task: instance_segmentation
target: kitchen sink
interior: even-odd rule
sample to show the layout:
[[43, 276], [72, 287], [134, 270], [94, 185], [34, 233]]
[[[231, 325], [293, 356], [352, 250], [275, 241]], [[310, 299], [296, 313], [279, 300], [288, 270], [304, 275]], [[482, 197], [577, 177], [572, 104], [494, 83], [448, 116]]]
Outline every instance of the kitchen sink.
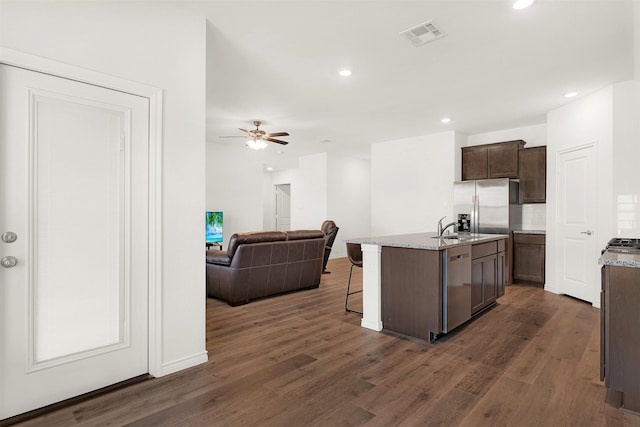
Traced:
[[431, 238], [442, 239], [459, 239], [459, 236], [456, 234], [451, 234], [447, 235], [445, 235], [438, 237], [439, 236], [434, 236]]

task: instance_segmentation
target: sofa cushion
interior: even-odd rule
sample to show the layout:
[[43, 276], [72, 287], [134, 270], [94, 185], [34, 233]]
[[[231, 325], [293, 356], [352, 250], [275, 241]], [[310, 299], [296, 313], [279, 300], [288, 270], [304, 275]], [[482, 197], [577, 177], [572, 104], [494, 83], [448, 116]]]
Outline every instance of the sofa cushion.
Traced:
[[286, 231], [286, 240], [290, 241], [295, 240], [309, 239], [320, 238], [324, 238], [325, 236], [324, 232], [320, 230], [295, 230], [293, 231]]
[[273, 241], [286, 241], [286, 235], [284, 232], [274, 231], [268, 231], [266, 232], [250, 232], [233, 234], [230, 239], [227, 251], [228, 259], [232, 259], [239, 245], [245, 244], [266, 242]]
[[222, 265], [227, 265], [227, 266], [231, 264], [231, 259], [228, 255], [226, 251], [218, 250], [207, 250], [206, 253], [206, 263], [212, 263]]

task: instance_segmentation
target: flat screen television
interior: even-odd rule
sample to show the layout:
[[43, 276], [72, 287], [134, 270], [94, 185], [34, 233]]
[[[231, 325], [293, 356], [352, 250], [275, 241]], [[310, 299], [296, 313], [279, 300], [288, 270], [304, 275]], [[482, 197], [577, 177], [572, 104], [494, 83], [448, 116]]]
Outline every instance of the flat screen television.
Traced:
[[205, 221], [205, 229], [206, 243], [214, 243], [223, 241], [223, 212], [206, 212]]

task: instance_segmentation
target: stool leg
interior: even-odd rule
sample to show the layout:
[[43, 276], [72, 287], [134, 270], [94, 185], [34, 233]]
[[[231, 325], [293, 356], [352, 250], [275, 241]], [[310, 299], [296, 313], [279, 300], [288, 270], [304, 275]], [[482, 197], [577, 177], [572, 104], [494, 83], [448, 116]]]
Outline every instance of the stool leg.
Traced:
[[363, 291], [350, 292], [350, 284], [352, 276], [352, 273], [354, 265], [352, 263], [350, 270], [347, 292], [345, 300], [345, 312], [351, 312], [356, 313], [362, 315], [363, 313], [358, 311], [349, 309], [348, 306], [348, 299], [350, 294], [357, 293], [361, 292]]
[[350, 269], [350, 273], [348, 282], [348, 286], [345, 301], [345, 312], [347, 312], [349, 311], [348, 306], [348, 298], [350, 294], [350, 284], [352, 276], [352, 272], [354, 265], [352, 264]]

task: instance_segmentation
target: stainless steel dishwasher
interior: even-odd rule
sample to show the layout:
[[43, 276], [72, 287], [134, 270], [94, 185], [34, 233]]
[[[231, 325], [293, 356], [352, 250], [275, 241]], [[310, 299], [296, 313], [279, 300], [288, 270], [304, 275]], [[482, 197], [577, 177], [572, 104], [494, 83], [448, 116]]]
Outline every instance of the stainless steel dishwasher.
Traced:
[[443, 264], [443, 332], [447, 333], [471, 318], [471, 245], [449, 248], [444, 251]]

